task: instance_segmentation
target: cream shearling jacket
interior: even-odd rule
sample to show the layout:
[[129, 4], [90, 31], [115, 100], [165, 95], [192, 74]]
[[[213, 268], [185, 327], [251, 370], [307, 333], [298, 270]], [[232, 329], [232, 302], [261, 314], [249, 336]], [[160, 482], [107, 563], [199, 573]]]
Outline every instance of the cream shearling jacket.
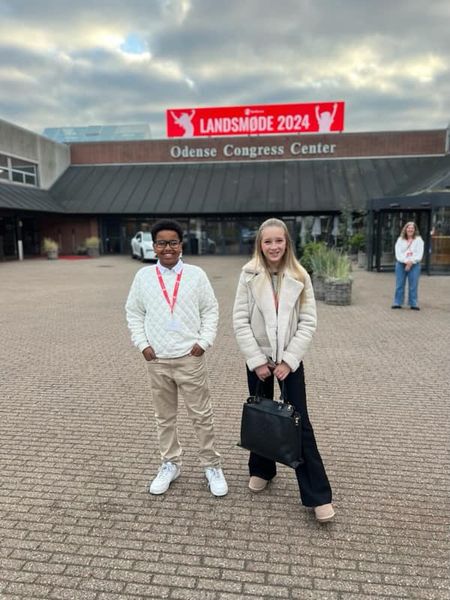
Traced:
[[233, 312], [233, 325], [238, 345], [246, 360], [248, 368], [252, 371], [257, 367], [266, 364], [270, 358], [276, 363], [283, 361], [288, 364], [292, 371], [297, 370], [309, 346], [317, 324], [315, 299], [310, 276], [306, 274], [305, 283], [299, 282], [290, 272], [285, 272], [280, 288], [278, 314], [276, 310], [271, 282], [263, 270], [258, 269], [254, 260], [243, 266], [237, 289]]

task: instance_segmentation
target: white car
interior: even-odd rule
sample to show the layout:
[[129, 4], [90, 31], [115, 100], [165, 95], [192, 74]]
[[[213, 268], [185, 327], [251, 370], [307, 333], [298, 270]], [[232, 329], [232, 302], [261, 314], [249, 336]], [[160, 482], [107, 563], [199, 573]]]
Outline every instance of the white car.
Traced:
[[156, 261], [157, 259], [153, 246], [153, 242], [152, 237], [150, 232], [141, 232], [136, 233], [134, 237], [131, 240], [131, 254], [133, 259], [137, 258], [143, 261], [147, 260], [151, 260]]

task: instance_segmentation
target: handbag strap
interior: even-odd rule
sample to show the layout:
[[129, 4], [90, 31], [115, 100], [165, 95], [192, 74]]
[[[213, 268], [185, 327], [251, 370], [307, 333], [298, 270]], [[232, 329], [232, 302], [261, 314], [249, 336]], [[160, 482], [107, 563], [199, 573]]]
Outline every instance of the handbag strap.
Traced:
[[264, 397], [262, 394], [262, 392], [263, 382], [258, 378], [255, 390], [254, 395], [256, 398], [260, 398]]
[[286, 389], [285, 382], [283, 379], [280, 383], [280, 400], [284, 401], [282, 402], [288, 404], [289, 404], [288, 400], [287, 399]]
[[[280, 386], [280, 399], [283, 403], [288, 404], [290, 404], [289, 403], [286, 396], [286, 390], [285, 381], [283, 380], [280, 382], [278, 379]], [[254, 396], [258, 398], [263, 398], [262, 390], [264, 383], [258, 377], [258, 379], [255, 390]]]

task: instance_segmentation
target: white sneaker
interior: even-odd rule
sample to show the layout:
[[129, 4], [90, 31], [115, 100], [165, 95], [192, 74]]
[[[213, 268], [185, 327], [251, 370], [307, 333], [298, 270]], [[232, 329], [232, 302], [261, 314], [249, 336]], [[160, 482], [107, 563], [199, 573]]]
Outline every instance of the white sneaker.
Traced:
[[228, 492], [228, 486], [221, 468], [207, 467], [205, 470], [205, 475], [208, 481], [209, 486], [211, 493], [215, 496], [225, 496]]
[[159, 469], [158, 473], [154, 480], [151, 483], [149, 490], [150, 493], [157, 495], [165, 493], [168, 489], [172, 481], [176, 480], [180, 474], [180, 467], [174, 463], [168, 462], [164, 462]]

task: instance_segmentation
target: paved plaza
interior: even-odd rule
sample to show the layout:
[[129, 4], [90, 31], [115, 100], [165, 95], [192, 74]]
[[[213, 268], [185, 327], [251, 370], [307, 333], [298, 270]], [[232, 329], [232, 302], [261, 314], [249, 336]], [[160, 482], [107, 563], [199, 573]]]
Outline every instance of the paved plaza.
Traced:
[[224, 498], [211, 497], [197, 459], [195, 436], [182, 408], [179, 433], [185, 450], [182, 474], [163, 497], [149, 496], [146, 486], [160, 464], [144, 360], [131, 344], [123, 307], [131, 281], [140, 264], [125, 256], [83, 260], [31, 260], [0, 264], [0, 600], [103, 600], [172, 599], [185, 600], [297, 599], [316, 600], [450, 599], [449, 520], [450, 277], [421, 277], [419, 295], [422, 311], [390, 310], [395, 275], [355, 270], [352, 306], [336, 307], [318, 302], [319, 327], [305, 362], [309, 410], [334, 493], [336, 520], [328, 525], [317, 524], [311, 511], [301, 507], [294, 473], [284, 466], [266, 492], [254, 496], [247, 488], [247, 453], [238, 447], [241, 404], [247, 396], [244, 365], [231, 328], [232, 301], [243, 257], [195, 257], [191, 261], [207, 270], [222, 309], [216, 346], [207, 353], [218, 443], [231, 492]]

